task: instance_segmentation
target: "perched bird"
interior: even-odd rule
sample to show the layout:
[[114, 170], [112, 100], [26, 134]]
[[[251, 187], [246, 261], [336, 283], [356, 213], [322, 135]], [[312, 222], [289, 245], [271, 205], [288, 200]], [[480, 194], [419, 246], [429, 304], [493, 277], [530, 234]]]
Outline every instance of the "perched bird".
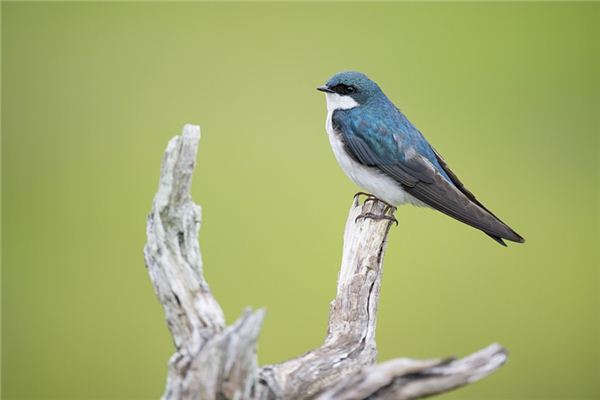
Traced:
[[524, 239], [479, 202], [450, 169], [442, 157], [427, 141], [420, 132], [386, 96], [377, 84], [361, 73], [349, 71], [339, 73], [330, 78], [325, 85], [316, 89], [326, 93], [327, 111], [326, 130], [337, 161], [350, 179], [372, 195], [394, 207], [406, 203], [422, 206], [427, 205], [482, 231], [504, 246], [506, 240], [523, 243]]

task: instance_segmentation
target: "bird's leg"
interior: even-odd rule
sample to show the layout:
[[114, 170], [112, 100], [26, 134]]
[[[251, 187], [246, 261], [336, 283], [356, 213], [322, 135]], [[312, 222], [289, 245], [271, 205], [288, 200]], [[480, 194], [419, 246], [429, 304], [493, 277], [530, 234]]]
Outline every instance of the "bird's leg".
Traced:
[[[394, 206], [370, 194], [362, 192], [358, 192], [354, 197], [359, 196], [364, 193], [367, 197], [363, 205], [369, 201], [378, 201], [384, 204], [385, 206], [383, 213], [379, 215], [371, 212], [362, 213], [356, 217], [355, 222], [362, 218], [369, 218], [375, 220], [388, 220], [394, 222], [398, 227], [398, 221], [393, 215], [397, 208]], [[392, 210], [392, 215], [387, 215], [388, 210]]]

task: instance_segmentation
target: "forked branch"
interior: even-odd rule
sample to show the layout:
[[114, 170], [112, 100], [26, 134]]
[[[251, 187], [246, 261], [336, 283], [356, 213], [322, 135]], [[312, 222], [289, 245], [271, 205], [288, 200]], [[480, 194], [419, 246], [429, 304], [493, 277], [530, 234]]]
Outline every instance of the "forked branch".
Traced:
[[148, 240], [144, 250], [146, 265], [159, 300], [163, 306], [176, 351], [169, 361], [169, 369], [164, 399], [199, 399], [203, 400], [244, 399], [413, 399], [441, 393], [476, 381], [490, 374], [506, 361], [506, 351], [496, 343], [461, 360], [429, 360], [395, 359], [376, 365], [375, 327], [387, 235], [392, 223], [384, 219], [356, 218], [363, 213], [383, 214], [388, 212], [380, 201], [367, 201], [362, 205], [355, 199], [350, 210], [344, 234], [344, 247], [336, 297], [330, 305], [328, 333], [322, 346], [300, 357], [278, 364], [259, 368], [256, 361], [256, 343], [264, 314], [262, 310], [252, 312], [248, 309], [232, 326], [226, 327], [222, 311], [203, 276], [198, 234], [201, 223], [201, 209], [190, 198], [190, 188], [200, 136], [199, 126], [185, 125], [182, 135], [169, 141], [162, 163], [159, 185], [147, 223]]

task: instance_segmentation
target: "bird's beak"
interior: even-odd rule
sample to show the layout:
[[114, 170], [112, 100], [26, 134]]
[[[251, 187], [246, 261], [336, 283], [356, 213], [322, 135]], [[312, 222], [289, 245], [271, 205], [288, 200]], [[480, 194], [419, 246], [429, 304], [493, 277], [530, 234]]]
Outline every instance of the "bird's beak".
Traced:
[[328, 93], [334, 93], [334, 91], [330, 89], [330, 88], [325, 85], [321, 86], [316, 88], [318, 89], [316, 90]]

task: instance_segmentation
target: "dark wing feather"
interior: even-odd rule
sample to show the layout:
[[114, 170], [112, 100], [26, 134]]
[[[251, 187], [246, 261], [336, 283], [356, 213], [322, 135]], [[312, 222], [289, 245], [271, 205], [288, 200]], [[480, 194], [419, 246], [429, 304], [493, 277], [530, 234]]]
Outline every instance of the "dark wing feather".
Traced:
[[[467, 189], [457, 176], [450, 168], [443, 157], [441, 155], [435, 148], [431, 147], [434, 153], [439, 164], [443, 168], [447, 175], [458, 189], [473, 202], [486, 211], [500, 222], [510, 229], [513, 234], [518, 238], [517, 242], [523, 243], [526, 240], [516, 232], [509, 227], [494, 214], [478, 200], [472, 192]], [[488, 234], [491, 237], [502, 245], [507, 246], [500, 237], [498, 237]]]
[[417, 166], [406, 163], [401, 163], [396, 160], [385, 160], [375, 153], [369, 145], [361, 137], [354, 135], [346, 135], [342, 134], [342, 140], [349, 155], [356, 161], [363, 165], [378, 168], [403, 185], [409, 187], [414, 187], [418, 182], [433, 183], [431, 175]]
[[433, 165], [421, 157], [415, 157], [408, 160], [398, 160], [392, 161], [378, 156], [367, 142], [357, 135], [345, 134], [341, 130], [342, 139], [348, 153], [357, 161], [366, 166], [375, 167], [394, 179], [402, 185], [406, 191], [419, 200], [444, 213], [484, 232], [503, 245], [502, 238], [518, 242], [523, 242], [523, 238], [517, 234], [485, 208], [462, 184], [450, 170], [449, 176], [452, 180], [456, 179], [456, 186], [447, 181], [441, 174], [436, 171]]

